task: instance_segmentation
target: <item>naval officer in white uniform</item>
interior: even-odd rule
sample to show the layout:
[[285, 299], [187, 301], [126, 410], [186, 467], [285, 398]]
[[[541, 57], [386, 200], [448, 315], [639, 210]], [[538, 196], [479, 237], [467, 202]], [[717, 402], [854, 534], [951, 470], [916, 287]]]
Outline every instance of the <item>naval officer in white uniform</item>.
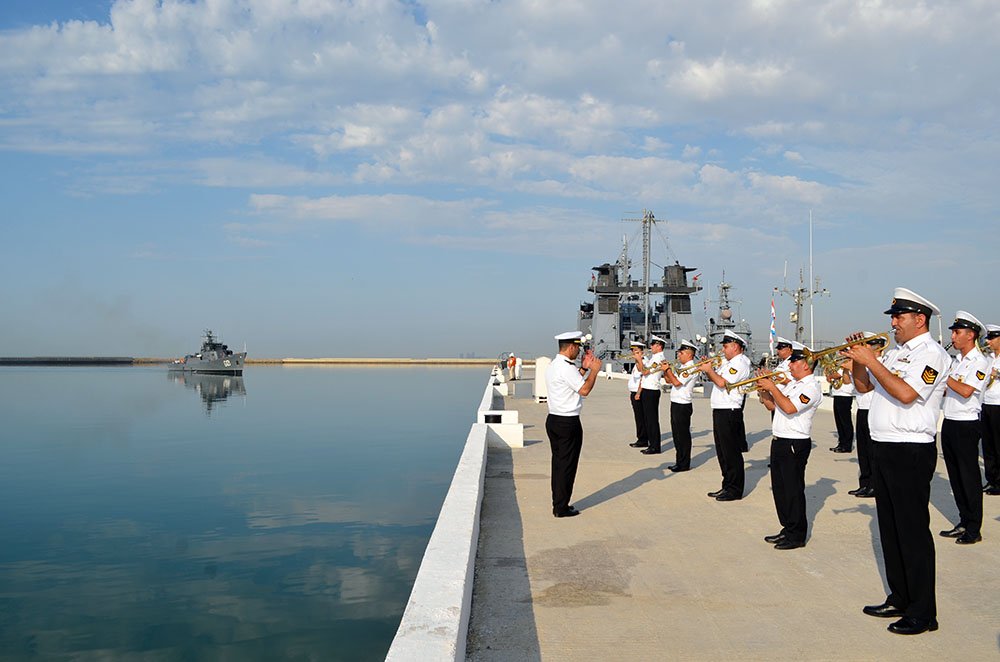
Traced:
[[575, 516], [580, 513], [569, 504], [577, 470], [583, 439], [583, 431], [580, 418], [584, 397], [594, 388], [601, 362], [588, 350], [582, 361], [582, 371], [574, 364], [582, 348], [583, 334], [579, 332], [567, 332], [555, 336], [560, 350], [546, 371], [547, 401], [549, 413], [545, 425], [551, 448], [551, 482], [553, 515], [558, 518]]
[[980, 412], [984, 388], [991, 363], [979, 349], [979, 337], [985, 326], [969, 312], [959, 310], [951, 327], [953, 347], [960, 352], [951, 365], [944, 397], [943, 412], [944, 419], [941, 430], [942, 451], [951, 487], [959, 512], [960, 521], [953, 529], [939, 532], [942, 536], [956, 539], [956, 543], [966, 545], [982, 541], [983, 496], [979, 466]]
[[744, 396], [737, 388], [728, 393], [725, 385], [747, 379], [751, 372], [751, 363], [744, 353], [747, 343], [742, 337], [728, 329], [723, 335], [722, 344], [724, 359], [718, 368], [713, 368], [709, 361], [698, 367], [714, 384], [710, 399], [713, 416], [713, 432], [718, 461], [722, 475], [722, 489], [707, 494], [719, 501], [733, 501], [742, 499], [745, 487], [745, 473], [741, 448], [746, 444], [743, 421], [743, 407]]
[[808, 528], [805, 491], [805, 470], [812, 446], [811, 433], [812, 421], [822, 397], [821, 390], [813, 374], [813, 367], [807, 359], [804, 345], [792, 342], [789, 360], [789, 381], [780, 385], [771, 379], [760, 379], [758, 386], [764, 406], [775, 414], [772, 423], [773, 436], [770, 451], [772, 493], [779, 522], [783, 527], [778, 534], [765, 536], [764, 540], [780, 550], [788, 550], [805, 547]]
[[[864, 614], [882, 618], [899, 618], [887, 627], [892, 633], [913, 635], [937, 629], [935, 585], [935, 552], [929, 513], [930, 486], [937, 458], [935, 439], [938, 419], [950, 357], [940, 344], [934, 341], [928, 330], [930, 317], [940, 311], [930, 301], [905, 288], [896, 288], [890, 308], [884, 313], [890, 315], [897, 346], [889, 350], [881, 361], [866, 343], [854, 344], [844, 352], [853, 360], [853, 379], [859, 392], [875, 391], [868, 416], [873, 446], [873, 480], [882, 553], [890, 593], [882, 604], [863, 607]], [[856, 333], [851, 340], [863, 337]]]
[[[698, 375], [697, 371], [693, 371], [686, 377], [676, 374], [668, 365], [663, 375], [664, 380], [671, 384], [670, 399], [670, 412], [671, 432], [676, 454], [675, 464], [668, 467], [673, 472], [689, 471], [690, 467], [692, 440], [690, 426], [693, 410], [693, 391]], [[677, 350], [677, 357], [681, 370], [693, 366], [697, 347], [690, 340], [682, 339]]]

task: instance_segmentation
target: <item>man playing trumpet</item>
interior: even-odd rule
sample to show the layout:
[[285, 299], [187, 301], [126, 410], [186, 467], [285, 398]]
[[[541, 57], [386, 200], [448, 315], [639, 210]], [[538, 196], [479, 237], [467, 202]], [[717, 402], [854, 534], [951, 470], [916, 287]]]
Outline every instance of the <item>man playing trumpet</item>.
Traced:
[[772, 490], [777, 516], [782, 528], [779, 533], [764, 537], [765, 542], [774, 544], [776, 549], [786, 550], [804, 547], [808, 529], [805, 492], [805, 471], [812, 444], [811, 437], [812, 420], [823, 394], [812, 372], [812, 365], [806, 358], [803, 344], [791, 343], [791, 352], [788, 365], [790, 380], [781, 385], [777, 384], [772, 373], [760, 375], [757, 385], [758, 392], [765, 407], [774, 414], [772, 425], [773, 436], [770, 451]]
[[979, 419], [983, 389], [990, 369], [990, 362], [979, 349], [978, 342], [984, 325], [970, 313], [959, 310], [951, 327], [953, 347], [961, 353], [953, 362], [946, 383], [943, 410], [944, 419], [941, 430], [942, 450], [950, 483], [959, 513], [960, 521], [953, 529], [939, 532], [942, 536], [956, 539], [956, 543], [966, 545], [981, 541], [981, 530], [983, 515], [983, 495], [978, 464], [980, 429]]
[[[668, 468], [675, 473], [690, 470], [690, 459], [692, 442], [690, 424], [693, 411], [692, 394], [697, 375], [695, 370], [682, 377], [676, 373], [668, 366], [662, 377], [672, 385], [670, 396], [670, 416], [671, 432], [676, 454], [676, 462]], [[693, 366], [697, 347], [689, 341], [682, 339], [676, 354], [681, 369]]]
[[641, 400], [640, 386], [645, 367], [643, 351], [645, 346], [643, 342], [631, 341], [630, 348], [634, 364], [628, 382], [629, 401], [633, 411], [636, 433], [636, 440], [628, 445], [634, 448], [645, 448], [649, 445], [646, 433], [645, 420]]
[[712, 362], [702, 362], [698, 367], [714, 384], [710, 399], [713, 415], [713, 432], [717, 457], [722, 475], [722, 489], [707, 494], [719, 501], [733, 501], [742, 499], [745, 486], [745, 473], [741, 449], [746, 443], [743, 422], [743, 395], [737, 388], [731, 392], [726, 389], [726, 385], [744, 380], [750, 375], [751, 363], [744, 353], [747, 341], [728, 329], [723, 336], [722, 347], [725, 360], [715, 369]]
[[844, 351], [853, 361], [853, 376], [856, 389], [862, 393], [874, 391], [869, 417], [873, 448], [873, 480], [881, 546], [889, 593], [883, 604], [864, 606], [863, 613], [880, 618], [899, 618], [887, 628], [896, 634], [913, 635], [937, 629], [935, 583], [935, 549], [930, 527], [929, 500], [931, 483], [937, 458], [935, 439], [945, 380], [950, 359], [946, 351], [930, 337], [929, 324], [930, 316], [941, 313], [933, 303], [908, 289], [897, 287], [888, 310], [897, 345], [880, 360], [862, 338]]

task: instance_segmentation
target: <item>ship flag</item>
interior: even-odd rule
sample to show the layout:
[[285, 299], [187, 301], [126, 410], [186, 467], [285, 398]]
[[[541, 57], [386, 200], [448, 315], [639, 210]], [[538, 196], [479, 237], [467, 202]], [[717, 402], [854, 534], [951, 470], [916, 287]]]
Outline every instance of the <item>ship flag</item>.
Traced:
[[769, 353], [772, 357], [775, 351], [776, 333], [776, 313], [773, 295], [771, 300], [770, 317], [769, 348]]

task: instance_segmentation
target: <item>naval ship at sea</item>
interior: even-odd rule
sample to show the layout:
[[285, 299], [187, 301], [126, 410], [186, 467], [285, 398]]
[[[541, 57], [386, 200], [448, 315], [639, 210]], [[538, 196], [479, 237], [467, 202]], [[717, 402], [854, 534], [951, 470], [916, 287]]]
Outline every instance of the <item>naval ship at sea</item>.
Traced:
[[201, 349], [197, 354], [187, 355], [182, 359], [175, 360], [169, 367], [169, 371], [180, 371], [200, 373], [231, 375], [242, 375], [245, 360], [246, 352], [234, 352], [216, 338], [211, 330], [205, 330]]
[[671, 356], [683, 338], [698, 343], [690, 297], [702, 289], [696, 277], [689, 283], [688, 274], [697, 269], [676, 263], [662, 267], [662, 275], [658, 274], [655, 282], [651, 280], [650, 237], [654, 224], [665, 222], [656, 219], [651, 211], [643, 210], [642, 219], [626, 219], [640, 221], [642, 225], [643, 248], [642, 261], [643, 274], [641, 280], [631, 278], [627, 239], [623, 241], [622, 251], [615, 263], [607, 263], [592, 268], [593, 274], [588, 290], [594, 295], [593, 302], [582, 303], [579, 308], [577, 330], [591, 336], [587, 344], [604, 365], [611, 363], [614, 370], [624, 369], [631, 363], [630, 342], [636, 340], [646, 343], [652, 334], [665, 339], [667, 356]]

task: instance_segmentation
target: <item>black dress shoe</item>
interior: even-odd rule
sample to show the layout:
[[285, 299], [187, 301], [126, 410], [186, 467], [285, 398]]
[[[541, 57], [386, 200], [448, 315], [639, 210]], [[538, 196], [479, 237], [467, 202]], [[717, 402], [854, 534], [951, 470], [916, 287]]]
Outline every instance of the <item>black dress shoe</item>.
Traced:
[[639, 452], [643, 453], [641, 454], [649, 455], [653, 455], [660, 454], [662, 450], [658, 449], [650, 448], [646, 448]]
[[830, 450], [836, 453], [851, 453], [853, 449], [838, 446], [830, 448]]
[[782, 542], [787, 538], [784, 533], [777, 534], [766, 536], [762, 539], [769, 544], [774, 544]]
[[904, 617], [888, 626], [889, 631], [897, 634], [914, 635], [929, 631], [935, 631], [939, 628], [937, 621], [933, 619], [928, 620], [909, 617]]
[[984, 490], [984, 494], [989, 495], [1000, 495], [1000, 486], [990, 486]]
[[636, 441], [637, 442], [630, 443], [629, 446], [635, 448], [644, 448], [648, 447], [648, 443], [644, 443]]
[[675, 465], [673, 465], [669, 467], [670, 471], [675, 472], [680, 472], [689, 471], [691, 467], [682, 467]]
[[801, 548], [805, 547], [805, 542], [801, 541], [794, 541], [786, 539], [775, 544], [775, 549], [782, 550], [787, 550]]
[[558, 518], [578, 516], [581, 512], [570, 505], [567, 509], [560, 511], [553, 510], [553, 515]]
[[956, 525], [955, 527], [949, 530], [940, 531], [939, 534], [940, 536], [950, 538], [958, 538], [963, 535], [966, 531], [965, 527], [960, 525]]
[[714, 498], [718, 501], [733, 501], [740, 500], [742, 497], [732, 492], [726, 491]]
[[849, 495], [858, 496], [861, 492], [865, 491], [866, 488], [862, 487], [861, 487], [854, 489], [847, 492]]
[[863, 612], [868, 615], [883, 618], [892, 618], [904, 616], [904, 611], [898, 608], [887, 601], [879, 605], [867, 606], [863, 607]]
[[956, 543], [965, 545], [972, 544], [982, 541], [982, 536], [978, 534], [973, 534], [967, 530], [960, 536], [955, 540]]
[[854, 496], [861, 498], [873, 498], [875, 495], [875, 491], [873, 487], [868, 487], [858, 493]]
[[726, 491], [725, 489], [721, 489], [716, 491], [707, 493], [707, 496], [710, 497], [715, 498], [725, 493]]

